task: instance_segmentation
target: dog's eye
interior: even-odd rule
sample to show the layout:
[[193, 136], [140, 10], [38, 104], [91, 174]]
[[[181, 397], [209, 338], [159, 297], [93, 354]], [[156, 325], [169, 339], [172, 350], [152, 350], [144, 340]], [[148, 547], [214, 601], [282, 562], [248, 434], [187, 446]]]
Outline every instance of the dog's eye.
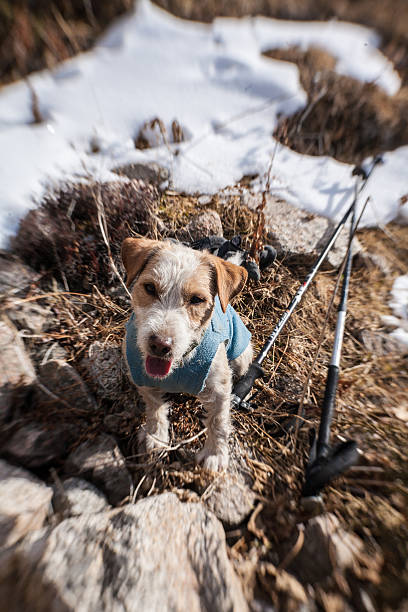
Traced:
[[156, 290], [155, 286], [151, 283], [146, 283], [143, 285], [146, 292], [147, 293], [150, 295], [155, 296], [156, 294]]
[[205, 299], [197, 295], [195, 295], [190, 298], [190, 304], [197, 305], [195, 304], [199, 304], [205, 302]]

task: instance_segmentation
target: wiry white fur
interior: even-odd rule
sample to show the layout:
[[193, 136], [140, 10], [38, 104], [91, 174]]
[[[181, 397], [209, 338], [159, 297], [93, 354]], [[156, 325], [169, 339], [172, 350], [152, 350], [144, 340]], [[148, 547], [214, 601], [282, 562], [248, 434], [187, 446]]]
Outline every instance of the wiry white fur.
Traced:
[[[194, 342], [199, 342], [205, 330], [198, 325], [194, 325], [188, 316], [183, 303], [182, 293], [184, 285], [197, 271], [200, 261], [198, 254], [194, 251], [181, 245], [171, 245], [156, 262], [152, 277], [161, 297], [148, 307], [140, 309], [134, 301], [134, 309], [138, 330], [138, 345], [143, 355], [148, 354], [148, 341], [152, 333], [164, 341], [172, 340], [172, 369], [178, 365]], [[247, 370], [252, 360], [252, 348], [251, 343], [240, 356], [228, 364], [225, 344], [220, 344], [211, 366], [203, 391], [198, 395], [206, 410], [207, 439], [204, 446], [197, 456], [197, 460], [203, 463], [203, 467], [212, 471], [219, 471], [228, 467], [228, 439], [230, 431], [230, 404], [232, 384], [232, 372], [237, 376], [242, 376]], [[167, 446], [169, 439], [169, 424], [168, 419], [169, 403], [164, 400], [164, 393], [159, 389], [147, 387], [137, 387], [146, 405], [146, 426], [140, 438], [148, 452]], [[192, 350], [187, 358], [194, 354]]]
[[171, 249], [165, 251], [165, 257], [159, 259], [153, 271], [153, 279], [161, 299], [155, 301], [151, 306], [144, 308], [139, 307], [134, 308], [138, 332], [138, 346], [145, 357], [148, 353], [148, 346], [149, 338], [153, 335], [157, 336], [161, 341], [171, 343], [172, 349], [171, 353], [172, 363], [170, 373], [180, 364], [192, 346], [201, 340], [202, 331], [198, 326], [194, 328], [188, 317], [182, 295], [182, 289], [186, 282], [195, 274], [200, 262], [197, 252], [182, 245], [172, 245]]

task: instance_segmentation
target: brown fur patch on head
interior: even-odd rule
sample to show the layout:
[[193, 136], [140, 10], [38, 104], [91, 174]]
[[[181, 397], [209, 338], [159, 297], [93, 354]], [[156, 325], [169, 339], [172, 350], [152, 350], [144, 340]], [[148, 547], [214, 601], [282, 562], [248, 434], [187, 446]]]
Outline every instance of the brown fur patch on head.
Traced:
[[[212, 275], [212, 271], [207, 262], [203, 261], [199, 266], [195, 273], [185, 284], [183, 288], [183, 296], [187, 309], [188, 315], [190, 319], [196, 327], [204, 327], [212, 315], [214, 304], [214, 292], [212, 288], [213, 282]], [[203, 300], [195, 303], [198, 300]]]
[[122, 244], [121, 253], [122, 261], [127, 275], [126, 284], [128, 288], [139, 273], [140, 274], [149, 259], [162, 245], [159, 241], [142, 238], [131, 238], [129, 237], [124, 240]]
[[229, 301], [239, 293], [243, 288], [248, 276], [246, 269], [242, 267], [227, 261], [225, 261], [213, 255], [207, 254], [206, 256], [216, 275], [216, 286], [221, 305], [223, 312], [226, 312]]

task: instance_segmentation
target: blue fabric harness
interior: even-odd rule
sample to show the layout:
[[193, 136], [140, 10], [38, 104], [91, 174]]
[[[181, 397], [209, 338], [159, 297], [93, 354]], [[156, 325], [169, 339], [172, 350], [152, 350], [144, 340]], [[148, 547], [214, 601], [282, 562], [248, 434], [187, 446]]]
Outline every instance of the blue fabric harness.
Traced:
[[233, 308], [229, 304], [225, 314], [222, 310], [218, 296], [216, 295], [214, 311], [209, 325], [200, 343], [195, 350], [193, 356], [182, 365], [173, 371], [168, 377], [161, 379], [148, 376], [144, 366], [144, 361], [137, 344], [137, 331], [134, 313], [126, 325], [126, 358], [133, 381], [136, 385], [160, 388], [165, 392], [172, 393], [185, 393], [196, 395], [203, 390], [211, 365], [220, 344], [224, 342], [226, 346], [227, 357], [230, 362], [240, 356], [250, 343], [251, 334]]

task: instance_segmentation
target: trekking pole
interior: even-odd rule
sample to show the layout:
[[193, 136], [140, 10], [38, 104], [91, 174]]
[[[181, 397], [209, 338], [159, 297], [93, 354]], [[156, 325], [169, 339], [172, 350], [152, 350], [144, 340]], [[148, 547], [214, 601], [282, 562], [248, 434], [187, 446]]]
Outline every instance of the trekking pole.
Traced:
[[316, 504], [322, 503], [319, 494], [322, 488], [329, 483], [332, 479], [341, 474], [358, 461], [359, 453], [356, 443], [351, 440], [343, 442], [332, 448], [330, 446], [330, 431], [333, 418], [339, 376], [341, 352], [344, 334], [349, 288], [353, 255], [352, 250], [352, 244], [358, 225], [367, 203], [368, 198], [356, 224], [355, 221], [356, 210], [354, 207], [351, 224], [348, 249], [345, 263], [341, 293], [337, 314], [334, 342], [331, 359], [329, 363], [319, 431], [317, 437], [315, 430], [311, 430], [311, 447], [302, 494], [302, 505], [311, 508]]
[[358, 175], [363, 178], [359, 189], [356, 189], [353, 201], [341, 220], [337, 226], [313, 265], [309, 273], [297, 291], [290, 304], [268, 338], [257, 357], [250, 366], [246, 374], [238, 380], [233, 389], [231, 399], [232, 408], [240, 408], [246, 410], [252, 410], [251, 405], [245, 401], [251, 390], [256, 379], [264, 376], [264, 371], [261, 365], [275, 342], [277, 338], [310, 285], [315, 276], [332, 247], [345, 224], [353, 211], [359, 195], [366, 185], [376, 165], [382, 162], [381, 156], [376, 156], [372, 162], [369, 171], [365, 172], [361, 167], [354, 168], [353, 175]]

